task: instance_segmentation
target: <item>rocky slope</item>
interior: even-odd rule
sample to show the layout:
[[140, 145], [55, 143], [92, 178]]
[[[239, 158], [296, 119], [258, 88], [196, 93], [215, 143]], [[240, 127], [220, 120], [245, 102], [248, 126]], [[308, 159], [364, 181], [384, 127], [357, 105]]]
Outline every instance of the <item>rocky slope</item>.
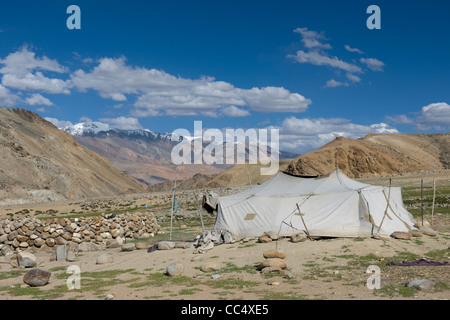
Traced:
[[112, 166], [107, 160], [77, 143], [69, 134], [57, 129], [54, 125], [30, 111], [19, 109], [10, 109], [0, 108], [0, 204], [7, 204], [61, 200], [110, 196], [144, 191], [141, 185]]
[[[240, 164], [232, 167], [217, 174], [212, 175], [198, 174], [195, 175], [191, 178], [183, 180], [178, 180], [176, 183], [177, 189], [185, 190], [189, 190], [211, 188], [228, 188], [245, 186], [250, 185], [256, 185], [264, 182], [274, 176], [272, 175], [261, 175], [261, 165], [257, 164]], [[148, 187], [150, 192], [171, 191], [175, 184], [174, 179]], [[285, 171], [292, 160], [293, 159], [281, 159], [279, 162], [279, 170]]]
[[360, 139], [352, 139], [340, 137], [316, 150], [300, 156], [291, 162], [286, 171], [293, 174], [327, 174], [338, 167], [347, 175], [352, 178], [376, 176], [382, 174], [402, 173], [423, 170], [433, 170], [448, 169], [450, 161], [450, 133], [442, 133], [438, 134], [372, 134]]

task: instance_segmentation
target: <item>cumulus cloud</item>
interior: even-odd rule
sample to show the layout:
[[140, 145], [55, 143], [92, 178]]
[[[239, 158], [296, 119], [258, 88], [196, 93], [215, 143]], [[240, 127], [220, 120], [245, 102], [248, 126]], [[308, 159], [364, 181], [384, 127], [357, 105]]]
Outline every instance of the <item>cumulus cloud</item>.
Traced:
[[68, 126], [72, 126], [73, 125], [72, 122], [63, 120], [59, 120], [56, 118], [49, 117], [45, 117], [44, 119], [50, 122], [58, 128], [63, 128]]
[[0, 84], [0, 106], [8, 107], [12, 107], [16, 105], [20, 100], [18, 96]]
[[161, 70], [130, 66], [126, 63], [126, 59], [122, 57], [117, 59], [105, 58], [100, 59], [99, 64], [89, 72], [78, 70], [71, 77], [72, 82], [80, 91], [95, 90], [104, 98], [108, 98], [117, 101], [128, 101], [128, 95], [136, 95], [135, 109], [131, 114], [136, 117], [149, 117], [163, 115], [196, 115], [200, 114], [209, 115], [217, 114], [218, 109], [225, 108], [232, 106], [239, 107], [246, 107], [259, 112], [304, 112], [312, 101], [297, 93], [292, 93], [281, 87], [269, 87], [246, 89], [236, 88], [232, 84], [222, 81], [218, 81], [211, 77], [202, 77], [198, 79], [190, 79], [174, 76]]
[[221, 110], [222, 114], [223, 114], [229, 117], [243, 117], [251, 115], [249, 114], [251, 113], [247, 110], [238, 108], [235, 106], [228, 106], [230, 107], [226, 107]]
[[20, 49], [20, 50], [10, 54], [4, 59], [0, 60], [0, 64], [5, 65], [0, 69], [0, 73], [5, 74], [25, 75], [35, 70], [51, 71], [59, 73], [67, 72], [66, 68], [62, 66], [55, 60], [50, 59], [45, 56], [41, 58], [36, 58], [35, 53], [31, 51], [25, 46]]
[[29, 51], [27, 47], [23, 47], [22, 49], [10, 54], [4, 59], [0, 60], [0, 65], [4, 65], [0, 69], [0, 73], [3, 74], [2, 81], [3, 86], [15, 89], [27, 91], [43, 91], [49, 93], [58, 94], [62, 93], [69, 94], [71, 85], [70, 81], [57, 78], [50, 78], [44, 75], [43, 72], [47, 72], [64, 73], [68, 72], [67, 68], [63, 67], [55, 60], [50, 59], [46, 57], [37, 58], [34, 52]]
[[416, 113], [411, 116], [403, 115], [389, 116], [386, 118], [394, 123], [401, 124], [410, 124], [414, 125], [416, 130], [421, 131], [425, 131], [433, 129], [438, 130], [450, 130], [450, 105], [444, 102], [439, 102], [437, 103], [432, 103], [422, 107], [420, 111]]
[[49, 99], [39, 94], [34, 94], [27, 98], [26, 98], [25, 102], [29, 105], [41, 105], [52, 106], [53, 104]]
[[340, 136], [354, 139], [362, 137], [370, 133], [398, 133], [398, 130], [385, 123], [379, 123], [368, 125], [363, 125], [352, 123], [349, 119], [335, 118], [298, 118], [293, 116], [285, 119], [282, 124], [278, 127], [280, 135], [280, 149], [293, 152], [302, 153], [318, 148]]
[[103, 118], [99, 119], [101, 122], [105, 122], [111, 125], [111, 127], [124, 130], [129, 130], [142, 129], [142, 127], [137, 118], [132, 117], [128, 117], [120, 116], [122, 117], [112, 118]]

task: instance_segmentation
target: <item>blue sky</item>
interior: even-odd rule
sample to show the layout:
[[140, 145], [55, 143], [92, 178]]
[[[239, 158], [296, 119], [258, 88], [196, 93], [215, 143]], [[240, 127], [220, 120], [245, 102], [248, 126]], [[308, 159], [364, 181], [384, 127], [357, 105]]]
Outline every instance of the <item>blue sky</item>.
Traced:
[[[121, 128], [145, 128], [159, 132], [170, 132], [180, 127], [193, 131], [194, 120], [202, 120], [204, 128], [279, 128], [281, 149], [301, 153], [316, 148], [340, 135], [355, 138], [379, 132], [429, 133], [450, 131], [450, 2], [444, 1], [198, 1], [81, 1], [19, 1], [0, 3], [0, 106], [25, 108], [34, 111], [59, 125], [84, 121], [102, 121]], [[77, 4], [81, 10], [81, 30], [69, 30], [66, 25], [68, 5]], [[377, 4], [381, 10], [381, 29], [369, 30], [366, 25], [368, 5]]]

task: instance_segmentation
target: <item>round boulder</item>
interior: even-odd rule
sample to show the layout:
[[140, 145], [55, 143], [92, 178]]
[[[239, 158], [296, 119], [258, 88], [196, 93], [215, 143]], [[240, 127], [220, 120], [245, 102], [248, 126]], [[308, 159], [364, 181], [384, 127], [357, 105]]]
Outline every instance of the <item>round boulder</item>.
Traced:
[[24, 275], [23, 279], [24, 283], [25, 283], [33, 287], [36, 287], [43, 286], [49, 283], [49, 280], [51, 276], [51, 273], [47, 271], [40, 269], [36, 268], [29, 271]]
[[166, 274], [169, 276], [178, 276], [182, 275], [184, 269], [184, 265], [180, 263], [175, 263], [168, 265], [166, 268]]

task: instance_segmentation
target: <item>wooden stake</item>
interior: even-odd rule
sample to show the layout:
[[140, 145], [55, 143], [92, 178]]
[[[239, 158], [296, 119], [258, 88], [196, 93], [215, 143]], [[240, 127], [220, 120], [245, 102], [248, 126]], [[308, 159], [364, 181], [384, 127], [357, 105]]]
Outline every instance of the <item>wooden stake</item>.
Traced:
[[423, 177], [421, 180], [421, 212], [422, 226], [424, 225], [423, 216]]
[[381, 227], [383, 223], [389, 207], [390, 198], [391, 188], [391, 177], [389, 180], [389, 187], [388, 198], [386, 199], [387, 201], [387, 205], [381, 222], [378, 228], [378, 234], [380, 231]]
[[173, 190], [172, 203], [171, 215], [170, 226], [170, 240], [172, 240], [172, 224], [173, 218], [174, 202], [176, 186], [176, 181], [175, 181]]
[[205, 232], [204, 224], [202, 216], [201, 210], [198, 199], [197, 194], [194, 193], [197, 204], [198, 212], [200, 216], [201, 220], [202, 227], [202, 231]]
[[313, 240], [308, 229], [307, 228], [305, 222], [303, 218], [303, 216], [301, 212], [300, 208], [298, 204], [296, 204], [299, 212], [299, 214], [303, 223], [309, 239], [312, 241], [313, 241]]
[[433, 225], [434, 208], [435, 204], [435, 199], [436, 183], [434, 178], [433, 180], [433, 193], [432, 208], [431, 225]]

